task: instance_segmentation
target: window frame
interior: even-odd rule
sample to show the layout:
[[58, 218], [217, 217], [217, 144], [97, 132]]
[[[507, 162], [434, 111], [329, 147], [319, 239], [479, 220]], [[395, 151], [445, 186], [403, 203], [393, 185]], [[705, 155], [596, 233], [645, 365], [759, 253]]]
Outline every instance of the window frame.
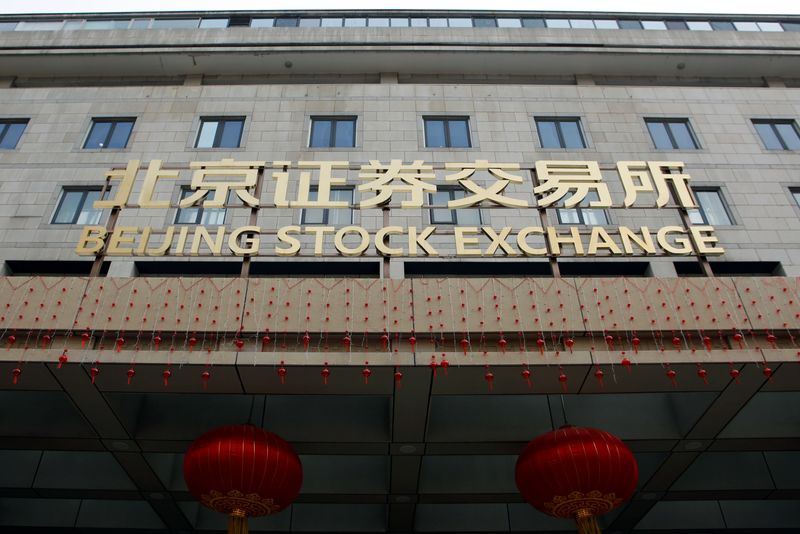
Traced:
[[[580, 116], [566, 116], [562, 117], [556, 116], [534, 116], [534, 121], [539, 142], [539, 148], [546, 150], [580, 150], [589, 148], [588, 140], [582, 126], [582, 122]], [[540, 125], [541, 122], [552, 122], [555, 127], [559, 145], [558, 147], [549, 147], [544, 145]], [[582, 146], [578, 147], [566, 146], [565, 139], [562, 129], [562, 123], [575, 123], [578, 131]]]
[[[126, 150], [132, 136], [136, 121], [136, 117], [92, 117], [90, 123], [89, 128], [81, 148], [85, 150]], [[112, 138], [117, 126], [122, 123], [130, 123], [131, 127], [129, 132], [122, 147], [111, 147], [107, 146], [107, 142]], [[112, 124], [104, 140], [104, 146], [86, 146], [92, 136], [93, 129], [99, 124]]]
[[[587, 205], [582, 205], [580, 204], [572, 208], [556, 207], [556, 217], [559, 225], [568, 226], [607, 226], [611, 224], [611, 220], [607, 208], [593, 208]], [[587, 223], [584, 210], [600, 211], [603, 215], [604, 222], [599, 224], [595, 223]], [[565, 210], [573, 211], [577, 214], [578, 222], [563, 221], [562, 215]], [[588, 203], [600, 199], [596, 192], [590, 191], [592, 198], [586, 199], [582, 201]]]
[[[451, 116], [447, 115], [427, 115], [422, 116], [423, 126], [422, 131], [424, 148], [429, 149], [456, 149], [460, 150], [476, 148], [473, 142], [473, 137], [470, 123], [471, 123], [469, 115], [455, 115]], [[430, 146], [429, 143], [427, 129], [428, 121], [439, 121], [443, 122], [443, 126], [445, 146]], [[466, 128], [467, 142], [467, 146], [452, 146], [449, 123], [457, 121], [464, 121]]]
[[[727, 200], [723, 194], [722, 188], [718, 186], [710, 186], [696, 185], [691, 187], [691, 191], [698, 208], [693, 208], [687, 209], [687, 216], [691, 225], [726, 226], [733, 226], [737, 224], [732, 211]], [[705, 209], [697, 195], [698, 192], [712, 192], [716, 193], [728, 220], [728, 223], [716, 223], [712, 224], [709, 220]], [[702, 220], [701, 224], [691, 221], [691, 213], [696, 211]]]
[[0, 148], [0, 150], [15, 150], [18, 148], [24, 134], [30, 121], [30, 118], [4, 118], [0, 120], [0, 144], [6, 138], [11, 125], [18, 124], [23, 125], [23, 128], [15, 142], [13, 147], [4, 148]]
[[[246, 116], [200, 116], [193, 148], [199, 150], [235, 150], [243, 148], [242, 144], [245, 134]], [[227, 122], [233, 122], [236, 121], [241, 121], [241, 126], [238, 141], [236, 147], [227, 147], [217, 146], [222, 137], [224, 132], [224, 127], [220, 128], [218, 124], [211, 147], [202, 146], [198, 146], [203, 130], [204, 124], [214, 122], [220, 123]]]
[[[208, 209], [219, 210], [223, 211], [221, 223], [212, 226], [224, 226], [226, 221], [229, 203], [231, 194], [233, 194], [233, 190], [229, 190], [228, 197], [223, 208], [206, 208], [202, 205], [205, 199], [202, 199], [199, 204], [181, 208], [179, 205], [182, 200], [196, 191], [187, 185], [179, 187], [178, 199], [177, 199], [175, 215], [172, 224], [179, 225], [193, 225], [210, 224], [202, 222], [204, 211]], [[191, 209], [197, 209], [196, 217], [194, 222], [183, 222], [179, 221], [180, 215], [182, 210], [188, 210]], [[183, 194], [188, 192], [188, 196]]]
[[[458, 226], [463, 223], [458, 220], [458, 215], [459, 209], [451, 209], [445, 206], [444, 208], [429, 208], [429, 216], [430, 224]], [[453, 200], [466, 197], [466, 192], [463, 188], [442, 186], [443, 187], [437, 187], [437, 191], [434, 193], [428, 193], [428, 199], [429, 205], [434, 206], [433, 197], [435, 193], [449, 193], [449, 200]], [[436, 220], [433, 213], [438, 210], [446, 210], [450, 212], [450, 222]], [[471, 207], [469, 208], [459, 208], [461, 209], [477, 211], [478, 217], [478, 225], [482, 225], [486, 223], [479, 207]], [[462, 193], [462, 197], [456, 197], [455, 193]]]
[[[61, 190], [56, 207], [50, 219], [50, 224], [65, 225], [75, 225], [83, 212], [89, 192], [102, 192], [102, 187], [92, 186], [64, 186]], [[75, 193], [77, 192], [81, 193], [81, 198], [70, 221], [68, 222], [57, 222], [56, 220], [62, 208], [68, 193]], [[82, 224], [99, 224], [103, 218], [103, 210], [100, 208], [100, 216], [97, 223], [79, 223]], [[90, 207], [91, 210], [95, 209]]]
[[[789, 148], [785, 140], [776, 127], [779, 124], [783, 124], [791, 126], [791, 127], [800, 142], [800, 129], [795, 119], [751, 119], [751, 123], [762, 145], [763, 149], [770, 152], [797, 151], [800, 149]], [[768, 125], [772, 131], [782, 148], [769, 148], [765, 140], [761, 134], [757, 126], [758, 124]]]
[[[353, 207], [354, 201], [354, 187], [350, 186], [339, 186], [335, 187], [331, 187], [331, 191], [348, 191], [350, 194], [349, 206], [346, 208], [305, 208], [301, 209], [300, 222], [301, 225], [308, 225], [312, 226], [327, 225], [329, 224], [329, 215], [331, 209], [347, 209], [350, 213], [350, 218], [349, 225], [353, 224], [354, 216], [354, 211]], [[322, 222], [310, 222], [306, 221], [307, 213], [308, 210], [322, 210]], [[314, 192], [318, 191], [317, 187], [311, 187], [309, 191]]]
[[[343, 115], [339, 116], [335, 115], [312, 115], [310, 119], [308, 139], [307, 147], [310, 149], [347, 149], [357, 147], [358, 135], [357, 129], [358, 127], [358, 115]], [[324, 146], [312, 146], [312, 142], [314, 138], [314, 127], [316, 121], [328, 121], [331, 123], [329, 144]], [[352, 144], [348, 146], [336, 146], [336, 129], [335, 125], [339, 122], [352, 122], [353, 128]]]
[[[668, 150], [672, 151], [691, 150], [701, 150], [702, 147], [688, 117], [684, 118], [666, 117], [644, 117], [646, 129], [656, 150]], [[679, 147], [677, 144], [676, 138], [672, 130], [672, 124], [681, 124], [685, 125], [689, 136], [692, 141], [694, 146], [689, 148]], [[659, 147], [649, 125], [652, 124], [661, 124], [664, 128], [672, 147]]]

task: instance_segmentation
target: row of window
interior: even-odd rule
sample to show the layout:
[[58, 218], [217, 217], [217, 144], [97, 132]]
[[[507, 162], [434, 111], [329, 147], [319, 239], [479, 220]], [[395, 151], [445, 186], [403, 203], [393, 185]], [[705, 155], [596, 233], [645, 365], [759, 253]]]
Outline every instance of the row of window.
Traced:
[[800, 31], [800, 22], [708, 20], [661, 19], [657, 18], [639, 19], [616, 19], [504, 17], [428, 17], [424, 16], [342, 17], [282, 17], [264, 18], [244, 16], [225, 18], [145, 18], [96, 20], [92, 19], [72, 19], [0, 22], [0, 31], [120, 30], [129, 29], [186, 29], [240, 27], [385, 27], [488, 28], [561, 28], [584, 29], [627, 29], [765, 32]]
[[[587, 144], [581, 128], [580, 119], [576, 117], [536, 117], [535, 122], [541, 148], [586, 149]], [[356, 146], [356, 117], [345, 116], [341, 117], [312, 117], [308, 146], [312, 148], [347, 148]], [[425, 148], [470, 148], [472, 144], [468, 117], [424, 117]], [[671, 150], [688, 150], [701, 148], [687, 118], [645, 118], [646, 126], [656, 149]], [[195, 143], [195, 148], [240, 148], [245, 117], [207, 117], [201, 119]], [[127, 146], [135, 122], [134, 118], [95, 118], [92, 123], [83, 145], [84, 149], [121, 149]], [[793, 119], [752, 119], [753, 124], [765, 147], [769, 150], [800, 150], [800, 130]], [[0, 149], [15, 149], [27, 124], [27, 119], [0, 120]]]

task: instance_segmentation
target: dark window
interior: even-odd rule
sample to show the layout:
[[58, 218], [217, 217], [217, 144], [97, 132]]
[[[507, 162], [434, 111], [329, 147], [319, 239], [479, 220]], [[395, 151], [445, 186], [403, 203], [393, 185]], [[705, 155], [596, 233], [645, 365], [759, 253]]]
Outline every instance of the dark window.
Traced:
[[[175, 224], [192, 224], [215, 225], [223, 225], [226, 213], [226, 208], [205, 208], [200, 205], [196, 205], [185, 208], [178, 208], [175, 220]], [[196, 191], [187, 188], [181, 188], [180, 200], [185, 199]]]
[[52, 224], [81, 224], [90, 225], [99, 223], [102, 215], [102, 210], [93, 208], [93, 203], [100, 199], [101, 190], [96, 188], [87, 188], [81, 189], [75, 188], [63, 189], [62, 194], [52, 220]]
[[800, 150], [800, 134], [795, 120], [753, 120], [753, 123], [765, 147], [770, 150]]
[[556, 209], [559, 222], [561, 224], [598, 225], [604, 225], [609, 224], [607, 213], [604, 209], [590, 208], [581, 206], [587, 206], [591, 202], [598, 201], [599, 197], [596, 191], [589, 191], [578, 207], [574, 208], [560, 208]]
[[[352, 210], [349, 206], [348, 208], [307, 208], [302, 210], [301, 220], [301, 224], [322, 224], [336, 226], [343, 226], [352, 224]], [[341, 188], [339, 189], [331, 189], [330, 196], [330, 201], [343, 201], [351, 205], [353, 201], [353, 189], [349, 188]], [[309, 200], [313, 201], [317, 201], [317, 190], [313, 189], [309, 191]]]
[[471, 143], [468, 118], [463, 117], [449, 118], [442, 118], [435, 117], [424, 119], [425, 146], [435, 148], [439, 147], [456, 148], [467, 148], [471, 147]]
[[796, 22], [783, 22], [782, 25], [784, 30], [787, 31], [800, 31], [800, 23]]
[[790, 191], [792, 195], [793, 198], [798, 205], [799, 208], [800, 206], [800, 188], [791, 188]]
[[446, 207], [449, 201], [465, 197], [465, 191], [461, 189], [443, 188], [439, 188], [437, 192], [430, 195], [430, 204], [437, 206], [446, 206], [443, 208], [433, 208], [430, 210], [431, 224], [452, 224], [477, 226], [481, 224], [480, 210], [476, 208], [447, 209]]
[[275, 21], [275, 27], [294, 27], [298, 26], [298, 18], [276, 18]]
[[135, 119], [129, 118], [114, 118], [106, 119], [93, 119], [90, 130], [83, 147], [87, 149], [95, 149], [126, 148], [134, 123]]
[[543, 148], [586, 148], [586, 144], [580, 126], [580, 120], [576, 118], [537, 118], [536, 123], [542, 149]]
[[643, 27], [641, 22], [637, 20], [625, 20], [623, 19], [618, 21], [619, 27], [621, 29], [642, 29]]
[[713, 30], [718, 31], [735, 31], [735, 28], [732, 22], [726, 21], [711, 21], [711, 26]]
[[544, 19], [538, 18], [523, 18], [522, 21], [522, 26], [526, 28], [545, 28], [545, 23]]
[[0, 120], [0, 149], [15, 149], [28, 122], [28, 119], [11, 119], [9, 120]]
[[684, 21], [674, 20], [667, 20], [665, 22], [667, 29], [672, 30], [688, 30], [686, 23]]
[[333, 117], [311, 117], [310, 147], [355, 147], [356, 123], [356, 117], [345, 117], [341, 118]]
[[688, 119], [645, 119], [650, 134], [656, 148], [659, 149], [697, 149], [699, 146], [690, 127]]
[[473, 27], [496, 27], [497, 25], [496, 19], [490, 18], [473, 18]]
[[719, 188], [692, 188], [699, 208], [687, 210], [691, 224], [722, 225], [729, 225], [733, 224], [729, 211], [720, 192]]
[[238, 148], [240, 145], [244, 121], [244, 117], [234, 117], [230, 118], [202, 118], [195, 146], [198, 148]]

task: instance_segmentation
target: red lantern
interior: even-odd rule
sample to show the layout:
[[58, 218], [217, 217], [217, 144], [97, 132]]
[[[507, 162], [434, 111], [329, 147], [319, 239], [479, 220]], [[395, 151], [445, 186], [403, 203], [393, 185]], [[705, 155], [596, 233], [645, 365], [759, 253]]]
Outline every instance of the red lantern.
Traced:
[[229, 515], [228, 533], [233, 534], [245, 534], [247, 530], [246, 518], [274, 514], [287, 508], [297, 497], [302, 483], [302, 468], [299, 457], [288, 443], [276, 435], [251, 425], [231, 425], [217, 428], [201, 436], [189, 447], [184, 459], [184, 478], [191, 493], [204, 505], [218, 512]]
[[638, 476], [638, 467], [632, 452], [616, 437], [602, 430], [565, 426], [535, 438], [525, 448], [518, 458], [515, 470], [517, 487], [525, 499], [537, 509], [551, 516], [576, 520], [578, 533], [591, 534], [600, 532], [596, 517], [612, 510], [631, 497], [636, 487]]

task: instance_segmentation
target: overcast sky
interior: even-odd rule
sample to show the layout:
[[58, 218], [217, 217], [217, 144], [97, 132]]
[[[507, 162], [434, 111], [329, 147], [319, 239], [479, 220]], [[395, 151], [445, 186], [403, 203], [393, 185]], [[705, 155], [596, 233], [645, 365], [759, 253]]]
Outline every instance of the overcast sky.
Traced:
[[290, 10], [317, 9], [389, 9], [540, 10], [603, 11], [634, 12], [777, 14], [800, 14], [800, 0], [728, 0], [649, 0], [536, 0], [351, 0], [112, 0], [0, 0], [0, 13], [50, 13], [83, 12], [158, 11], [214, 10]]

